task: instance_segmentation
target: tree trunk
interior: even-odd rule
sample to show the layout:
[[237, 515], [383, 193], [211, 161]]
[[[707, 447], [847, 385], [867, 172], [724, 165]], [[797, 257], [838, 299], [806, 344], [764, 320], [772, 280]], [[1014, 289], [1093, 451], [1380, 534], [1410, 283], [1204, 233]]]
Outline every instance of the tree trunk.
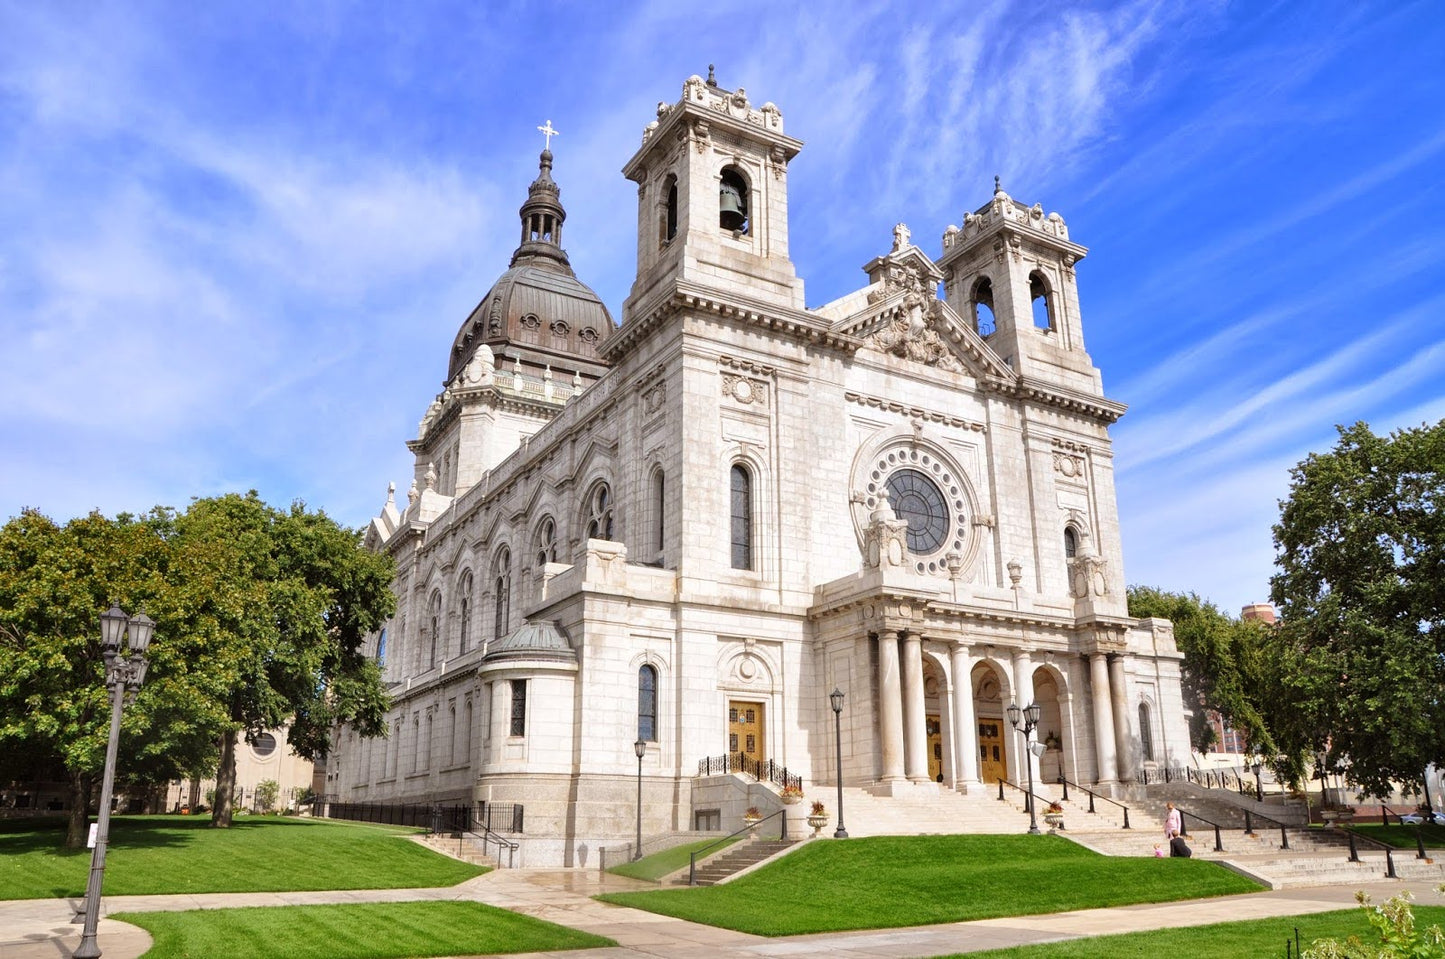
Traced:
[[236, 776], [235, 749], [235, 734], [229, 733], [223, 735], [220, 745], [220, 756], [215, 791], [215, 804], [212, 819], [212, 827], [227, 828], [232, 824], [233, 798]]
[[65, 845], [66, 849], [77, 849], [85, 847], [88, 839], [89, 825], [88, 811], [93, 783], [91, 774], [72, 772], [70, 778], [70, 807]]
[[189, 783], [189, 789], [185, 805], [189, 808], [190, 812], [194, 814], [201, 799], [200, 780], [197, 778], [192, 778]]

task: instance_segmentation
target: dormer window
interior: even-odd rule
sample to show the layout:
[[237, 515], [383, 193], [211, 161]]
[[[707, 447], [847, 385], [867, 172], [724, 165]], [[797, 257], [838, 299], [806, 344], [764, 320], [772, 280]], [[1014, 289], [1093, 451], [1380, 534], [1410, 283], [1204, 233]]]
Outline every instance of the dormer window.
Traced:
[[746, 234], [750, 232], [749, 211], [749, 190], [747, 182], [734, 166], [723, 169], [720, 180], [719, 209], [719, 224], [721, 229], [735, 233]]

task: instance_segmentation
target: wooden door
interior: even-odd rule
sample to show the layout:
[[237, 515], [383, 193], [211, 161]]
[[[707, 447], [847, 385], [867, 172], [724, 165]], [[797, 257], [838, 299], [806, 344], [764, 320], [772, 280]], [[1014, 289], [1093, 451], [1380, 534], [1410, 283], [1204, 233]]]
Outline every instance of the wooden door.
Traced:
[[1006, 763], [1001, 720], [984, 719], [978, 722], [978, 736], [981, 779], [987, 785], [996, 785], [1000, 779], [1007, 779]]
[[728, 725], [729, 753], [735, 756], [742, 753], [749, 761], [760, 762], [765, 761], [763, 703], [737, 701], [728, 701]]
[[926, 719], [928, 766], [928, 774], [930, 779], [936, 782], [941, 782], [943, 773], [941, 733], [941, 720], [938, 714], [929, 714]]

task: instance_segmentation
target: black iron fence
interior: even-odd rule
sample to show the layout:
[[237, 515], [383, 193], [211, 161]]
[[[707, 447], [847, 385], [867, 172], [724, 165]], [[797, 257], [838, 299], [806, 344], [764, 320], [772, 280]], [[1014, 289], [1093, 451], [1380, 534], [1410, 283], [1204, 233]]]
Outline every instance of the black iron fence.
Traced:
[[802, 788], [802, 776], [790, 774], [787, 767], [779, 765], [771, 760], [764, 761], [756, 760], [740, 752], [711, 757], [698, 761], [698, 775], [720, 775], [730, 773], [742, 773], [751, 776], [757, 780], [771, 782], [783, 788], [791, 787]]
[[481, 802], [472, 804], [345, 802], [322, 798], [316, 803], [317, 814], [325, 818], [426, 828], [434, 832], [475, 832], [484, 830], [505, 833], [523, 833], [524, 808], [521, 804]]

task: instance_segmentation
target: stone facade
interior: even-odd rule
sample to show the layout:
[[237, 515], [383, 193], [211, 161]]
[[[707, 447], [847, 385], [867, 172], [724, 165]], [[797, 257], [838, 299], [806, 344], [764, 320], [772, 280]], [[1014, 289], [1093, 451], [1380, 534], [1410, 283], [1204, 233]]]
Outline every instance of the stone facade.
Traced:
[[[1171, 625], [1128, 618], [1108, 426], [1121, 415], [1084, 348], [1074, 267], [1084, 255], [1059, 216], [1016, 202], [1002, 190], [946, 233], [936, 262], [899, 225], [870, 264], [865, 288], [811, 310], [788, 255], [787, 163], [801, 150], [776, 107], [692, 76], [677, 103], [660, 104], [624, 174], [638, 184], [638, 271], [619, 326], [572, 273], [558, 240], [564, 215], [547, 151], [523, 212], [523, 240], [510, 268], [461, 328], [446, 381], [411, 444], [417, 468], [405, 507], [389, 496], [366, 541], [397, 558], [398, 613], [373, 643], [395, 698], [390, 738], [365, 741], [341, 730], [328, 772], [338, 800], [517, 802], [525, 808], [524, 859], [530, 864], [595, 864], [595, 847], [631, 836], [641, 740], [645, 830], [650, 833], [709, 823], [711, 811], [693, 807], [699, 761], [735, 752], [784, 765], [810, 786], [842, 780], [884, 793], [993, 789], [997, 777], [1027, 778], [1006, 705], [1041, 704], [1035, 776], [1123, 790], [1144, 763], [1186, 762], [1189, 748]], [[828, 692], [844, 692], [839, 771]]]

